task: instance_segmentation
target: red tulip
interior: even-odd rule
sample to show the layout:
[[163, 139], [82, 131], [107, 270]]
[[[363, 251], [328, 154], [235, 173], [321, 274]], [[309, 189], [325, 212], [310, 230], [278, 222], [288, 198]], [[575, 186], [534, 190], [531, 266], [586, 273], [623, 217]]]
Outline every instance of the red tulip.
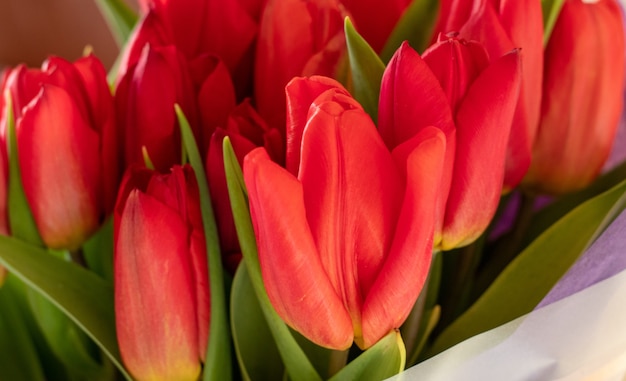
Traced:
[[[8, 210], [8, 162], [6, 152], [6, 145], [5, 138], [1, 132], [0, 135], [0, 235], [9, 235]], [[4, 109], [4, 105], [2, 93], [3, 93], [3, 81], [0, 81], [0, 107], [0, 125], [4, 125], [2, 112]], [[6, 269], [0, 265], [0, 287], [3, 283], [6, 275]]]
[[222, 63], [214, 57], [202, 56], [189, 63], [173, 46], [153, 47], [146, 45], [137, 64], [129, 69], [118, 85], [116, 93], [116, 101], [120, 123], [124, 130], [125, 144], [125, 156], [127, 165], [144, 162], [142, 150], [144, 146], [157, 171], [166, 172], [171, 166], [181, 162], [181, 139], [174, 104], [178, 103], [185, 114], [203, 151], [205, 151], [211, 134], [216, 127], [225, 123], [228, 114], [235, 104], [235, 94], [228, 72]]
[[536, 135], [540, 112], [543, 59], [543, 24], [541, 4], [535, 0], [442, 0], [440, 16], [435, 32], [435, 38], [441, 33], [458, 32], [461, 39], [479, 41], [484, 45], [492, 61], [497, 59], [514, 48], [521, 48], [522, 66], [522, 82], [519, 99], [508, 143], [504, 188], [508, 191], [517, 186], [524, 176], [530, 164], [532, 144]]
[[117, 155], [113, 108], [113, 103], [102, 64], [95, 57], [89, 56], [72, 63], [54, 57], [45, 62], [41, 70], [31, 69], [20, 66], [14, 69], [7, 79], [5, 91], [10, 92], [13, 101], [17, 135], [19, 165], [25, 194], [44, 243], [50, 248], [75, 250], [98, 228], [105, 214], [112, 209], [119, 175], [119, 161]]
[[341, 0], [341, 2], [346, 8], [353, 18], [354, 24], [358, 26], [358, 31], [376, 52], [380, 52], [383, 48], [395, 26], [406, 9], [413, 0]]
[[[257, 240], [263, 279], [270, 299], [278, 314], [292, 327], [317, 344], [334, 349], [347, 349], [354, 340], [362, 349], [371, 346], [391, 330], [400, 326], [406, 318], [419, 294], [428, 272], [431, 256], [435, 201], [438, 196], [445, 141], [443, 134], [434, 128], [426, 129], [391, 152], [385, 146], [370, 118], [339, 84], [335, 83], [334, 87], [321, 93], [310, 103], [308, 94], [302, 100], [311, 107], [306, 123], [299, 126], [302, 131], [302, 142], [297, 177], [270, 160], [264, 149], [254, 149], [244, 160], [244, 179], [248, 188], [252, 220]], [[299, 78], [288, 84], [293, 88], [305, 88], [310, 80]], [[289, 105], [299, 107], [298, 92], [289, 92]]]
[[514, 51], [489, 64], [484, 51], [479, 44], [465, 42], [454, 38], [437, 43], [424, 53], [423, 59], [405, 42], [391, 60], [383, 75], [379, 107], [379, 130], [388, 147], [393, 150], [420, 134], [423, 129], [435, 126], [445, 134], [448, 142], [442, 184], [442, 198], [439, 205], [439, 219], [435, 235], [435, 243], [444, 250], [466, 245], [472, 242], [486, 229], [496, 210], [501, 195], [507, 139], [519, 92], [520, 77], [518, 52]]
[[[0, 76], [0, 235], [9, 235], [8, 208], [8, 160], [7, 151], [6, 132], [4, 129], [6, 125], [6, 121], [5, 96], [4, 92], [6, 80], [8, 76], [9, 72], [7, 71]], [[2, 277], [1, 273], [3, 273], [2, 267], [0, 265], [0, 280]]]
[[602, 0], [594, 2], [576, 0], [567, 0], [564, 5], [556, 23], [545, 53], [545, 65], [541, 122], [533, 150], [533, 162], [525, 181], [529, 187], [537, 191], [554, 194], [559, 194], [579, 189], [593, 181], [600, 171], [609, 154], [616, 132], [623, 105], [624, 73], [624, 28], [621, 8], [615, 0]]
[[262, 117], [273, 127], [282, 129], [285, 124], [284, 86], [295, 76], [307, 76], [315, 74], [335, 77], [339, 61], [345, 51], [344, 21], [345, 13], [338, 0], [268, 0], [261, 22], [257, 47], [255, 70], [255, 98], [257, 107]]
[[136, 380], [197, 380], [205, 354], [208, 336], [210, 309], [206, 249], [200, 210], [197, 184], [192, 169], [188, 166], [175, 166], [167, 176], [145, 169], [130, 168], [123, 182], [116, 206], [114, 222], [115, 232], [115, 304], [117, 335], [123, 362]]
[[241, 253], [233, 218], [224, 169], [222, 144], [225, 137], [229, 137], [235, 153], [241, 166], [246, 154], [256, 147], [265, 147], [273, 161], [281, 164], [284, 160], [283, 139], [281, 133], [276, 129], [269, 128], [247, 100], [235, 108], [229, 118], [226, 128], [218, 128], [212, 136], [207, 156], [206, 165], [207, 177], [217, 224], [225, 267], [233, 274], [241, 258]]
[[154, 46], [161, 46], [173, 44], [189, 61], [205, 54], [215, 55], [225, 62], [232, 74], [240, 64], [246, 53], [251, 47], [257, 32], [257, 25], [239, 0], [224, 1], [220, 0], [141, 0], [140, 4], [145, 15], [132, 37], [125, 54], [127, 59], [123, 61], [122, 68], [133, 65], [139, 56], [142, 49], [147, 42]]

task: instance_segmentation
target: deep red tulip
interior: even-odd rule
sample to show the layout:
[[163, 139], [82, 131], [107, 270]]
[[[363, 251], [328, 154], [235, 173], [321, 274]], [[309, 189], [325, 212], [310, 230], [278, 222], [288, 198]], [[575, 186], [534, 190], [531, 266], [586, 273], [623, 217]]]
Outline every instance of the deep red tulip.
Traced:
[[[444, 135], [436, 128], [424, 129], [421, 133], [390, 152], [385, 145], [370, 118], [339, 84], [335, 83], [335, 87], [322, 92], [310, 103], [308, 94], [302, 98], [310, 107], [309, 118], [299, 127], [302, 131], [302, 142], [297, 177], [271, 160], [264, 149], [256, 149], [247, 155], [244, 162], [244, 177], [249, 194], [251, 214], [258, 245], [263, 279], [270, 299], [278, 314], [292, 327], [317, 344], [334, 349], [346, 349], [355, 341], [362, 349], [371, 346], [391, 330], [400, 326], [406, 318], [419, 294], [428, 272], [431, 257], [433, 227], [445, 146]], [[292, 88], [306, 88], [308, 79], [296, 78], [288, 85]], [[298, 104], [298, 93], [291, 91], [289, 105]]]
[[[8, 71], [1, 74], [0, 77], [0, 235], [9, 235], [8, 210], [8, 159], [7, 152], [6, 131], [2, 130], [6, 127], [6, 114], [4, 94], [5, 83], [9, 73]], [[0, 274], [4, 271], [0, 269]]]
[[616, 132], [623, 105], [624, 73], [624, 29], [622, 11], [616, 0], [601, 0], [594, 2], [575, 0], [566, 0], [556, 23], [545, 53], [545, 65], [541, 122], [533, 150], [533, 162], [525, 181], [529, 187], [540, 192], [559, 194], [579, 189], [593, 181], [600, 171], [609, 154]]
[[212, 136], [207, 156], [206, 165], [207, 177], [217, 224], [225, 267], [233, 274], [241, 258], [241, 252], [234, 223], [225, 175], [222, 144], [225, 137], [229, 137], [238, 160], [241, 166], [246, 154], [256, 147], [265, 147], [273, 161], [280, 163], [284, 162], [284, 147], [282, 135], [277, 129], [270, 128], [262, 119], [247, 100], [235, 108], [229, 118], [226, 128], [218, 128]]
[[115, 212], [114, 224], [115, 230], [115, 304], [117, 336], [122, 358], [128, 370], [136, 380], [197, 380], [205, 357], [210, 317], [210, 302], [205, 241], [201, 217], [197, 184], [191, 167], [174, 166], [170, 174], [164, 175], [145, 169], [130, 168], [121, 186]]
[[344, 21], [345, 13], [338, 0], [268, 0], [261, 22], [258, 40], [255, 68], [255, 97], [257, 108], [264, 119], [273, 127], [282, 129], [285, 124], [285, 102], [284, 87], [294, 76], [308, 76], [316, 74], [335, 77], [338, 64], [345, 51]]
[[233, 74], [240, 64], [246, 53], [251, 47], [257, 32], [257, 24], [247, 10], [247, 6], [257, 7], [249, 4], [245, 7], [240, 0], [223, 1], [219, 0], [141, 0], [140, 4], [145, 16], [133, 35], [125, 53], [127, 59], [123, 61], [122, 67], [131, 66], [135, 63], [146, 43], [156, 46], [168, 45], [173, 44], [189, 61], [205, 54], [215, 55], [224, 61]]
[[486, 229], [496, 210], [502, 189], [506, 148], [511, 122], [519, 94], [520, 73], [518, 52], [514, 51], [489, 64], [484, 51], [479, 44], [450, 39], [437, 43], [425, 52], [423, 60], [406, 42], [402, 45], [391, 60], [384, 73], [381, 88], [379, 108], [379, 130], [389, 149], [400, 146], [430, 126], [438, 127], [446, 136], [448, 142], [442, 184], [442, 195], [448, 195], [439, 200], [439, 219], [434, 242], [445, 250], [470, 244]]
[[457, 33], [461, 39], [479, 41], [484, 45], [492, 62], [514, 48], [520, 48], [522, 77], [522, 85], [508, 144], [504, 185], [505, 191], [513, 189], [523, 178], [530, 164], [532, 145], [537, 132], [541, 103], [541, 93], [543, 66], [543, 24], [541, 2], [533, 0], [443, 0], [440, 15], [435, 31], [435, 37], [452, 32]]
[[358, 31], [376, 52], [380, 52], [383, 48], [395, 26], [406, 9], [413, 0], [341, 0], [341, 2], [346, 8], [352, 17], [355, 25], [358, 25]]
[[72, 63], [54, 57], [47, 60], [40, 70], [20, 66], [12, 70], [7, 80], [5, 90], [12, 96], [17, 133], [18, 155], [24, 191], [40, 234], [47, 247], [58, 249], [76, 249], [98, 228], [106, 213], [112, 210], [119, 176], [119, 163], [117, 150], [112, 99], [102, 64], [91, 55]]
[[201, 149], [205, 151], [211, 134], [216, 127], [224, 124], [230, 111], [235, 105], [234, 89], [225, 66], [213, 56], [201, 56], [189, 63], [174, 46], [154, 47], [146, 45], [137, 64], [129, 69], [119, 83], [116, 92], [116, 102], [120, 124], [124, 132], [125, 144], [125, 156], [127, 165], [144, 162], [143, 149], [144, 147], [156, 169], [162, 172], [168, 171], [171, 166], [181, 162], [182, 149], [180, 133], [174, 106], [177, 102], [180, 106], [188, 120]]
[[[9, 235], [8, 210], [8, 163], [6, 151], [6, 143], [5, 138], [1, 132], [0, 135], [0, 235]], [[2, 94], [4, 85], [2, 80], [0, 78], [0, 125], [4, 125], [3, 118], [4, 103]], [[3, 283], [6, 275], [6, 269], [0, 265], [0, 287]]]

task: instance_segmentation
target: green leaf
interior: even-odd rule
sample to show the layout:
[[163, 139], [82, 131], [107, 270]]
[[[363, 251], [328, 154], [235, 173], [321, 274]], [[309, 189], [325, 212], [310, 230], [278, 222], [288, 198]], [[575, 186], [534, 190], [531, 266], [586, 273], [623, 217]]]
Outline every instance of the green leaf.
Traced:
[[395, 375], [404, 370], [406, 356], [404, 344], [398, 331], [392, 331], [386, 336], [359, 356], [331, 378], [330, 381], [377, 381], [386, 379]]
[[94, 0], [104, 18], [118, 46], [122, 47], [128, 39], [137, 20], [137, 16], [127, 5], [123, 0]]
[[97, 232], [84, 243], [83, 248], [83, 252], [88, 268], [113, 285], [113, 255], [114, 251], [113, 224], [113, 218], [109, 217], [103, 224]]
[[555, 24], [557, 20], [565, 0], [542, 0], [542, 8], [544, 27], [544, 46], [547, 45]]
[[12, 235], [15, 237], [39, 246], [44, 246], [40, 236], [23, 189], [17, 147], [16, 129], [13, 112], [12, 99], [8, 94], [6, 108], [7, 112], [7, 148], [9, 163], [8, 192], [8, 217]]
[[126, 377], [130, 379], [122, 364], [116, 339], [113, 303], [113, 290], [111, 285], [94, 274], [83, 268], [49, 254], [44, 250], [35, 246], [24, 243], [12, 237], [0, 236], [0, 261], [11, 273], [19, 278], [36, 291], [45, 297], [68, 316], [94, 340]]
[[354, 28], [350, 20], [346, 17], [344, 26], [350, 66], [351, 83], [353, 88], [350, 90], [356, 100], [362, 105], [364, 109], [371, 117], [375, 124], [377, 122], [378, 102], [382, 77], [386, 67], [379, 57], [369, 45], [358, 33]]
[[61, 311], [44, 296], [32, 289], [28, 289], [27, 298], [36, 321], [47, 342], [49, 347], [70, 373], [82, 379], [97, 380], [106, 379], [106, 369], [93, 358], [98, 355], [93, 345], [82, 330]]
[[224, 164], [230, 200], [237, 232], [245, 264], [248, 269], [250, 278], [264, 316], [271, 331], [284, 364], [288, 373], [293, 380], [316, 381], [321, 380], [319, 375], [289, 330], [287, 326], [276, 313], [271, 304], [263, 283], [257, 250], [255, 236], [252, 225], [248, 204], [247, 194], [242, 172], [229, 139], [225, 137], [223, 145]]
[[243, 380], [280, 380], [284, 373], [285, 369], [269, 328], [265, 320], [250, 279], [246, 265], [242, 263], [238, 268], [234, 278], [231, 296], [231, 326], [237, 357], [240, 367]]
[[45, 379], [34, 344], [28, 330], [27, 324], [21, 310], [18, 305], [20, 296], [16, 290], [15, 280], [13, 275], [9, 275], [5, 285], [0, 290], [0, 354], [0, 372], [2, 379], [11, 380], [43, 380]]
[[219, 240], [206, 177], [203, 162], [190, 126], [179, 105], [174, 105], [180, 127], [183, 143], [196, 177], [199, 189], [202, 216], [207, 250], [211, 296], [211, 316], [207, 349], [203, 379], [204, 381], [215, 380], [232, 380], [231, 355], [231, 344], [228, 324], [224, 277]]
[[626, 180], [608, 191], [580, 205], [548, 229], [520, 254], [496, 279], [483, 295], [462, 315], [447, 328], [436, 340], [428, 355], [432, 356], [468, 338], [503, 324], [532, 311], [561, 277], [624, 207], [626, 187]]
[[417, 51], [421, 53], [428, 47], [436, 20], [439, 7], [439, 2], [434, 0], [413, 0], [396, 25], [385, 45], [380, 56], [383, 62], [387, 63], [392, 57], [395, 52], [401, 45], [403, 41], [408, 41], [411, 46]]

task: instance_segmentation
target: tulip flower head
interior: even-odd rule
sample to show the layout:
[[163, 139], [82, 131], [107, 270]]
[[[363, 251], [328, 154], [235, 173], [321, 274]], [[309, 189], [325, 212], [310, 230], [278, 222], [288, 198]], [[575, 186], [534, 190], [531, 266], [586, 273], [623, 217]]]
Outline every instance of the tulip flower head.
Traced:
[[[248, 189], [252, 219], [257, 240], [263, 279], [270, 299], [278, 314], [292, 327], [317, 344], [334, 349], [347, 349], [354, 341], [362, 348], [368, 348], [405, 320], [419, 294], [428, 272], [431, 258], [433, 226], [445, 145], [445, 136], [438, 129], [428, 129], [391, 152], [386, 147], [371, 119], [341, 85], [331, 79], [316, 77], [310, 79], [296, 78], [287, 86], [288, 105], [298, 109], [309, 106], [308, 118], [300, 125], [301, 147], [298, 173], [294, 175], [270, 160], [264, 148], [257, 148], [247, 155], [244, 162], [244, 178]], [[329, 88], [309, 101], [321, 81]], [[300, 99], [306, 104], [298, 105]]]
[[24, 191], [41, 237], [49, 248], [75, 250], [98, 228], [106, 213], [112, 211], [119, 174], [119, 165], [113, 109], [113, 101], [106, 79], [106, 73], [100, 62], [93, 56], [87, 56], [73, 63], [54, 57], [47, 60], [40, 70], [19, 66], [11, 71], [5, 85], [5, 91], [11, 94], [14, 110], [19, 164]]
[[533, 0], [442, 0], [441, 5], [441, 12], [435, 29], [434, 40], [451, 32], [468, 41], [478, 41], [484, 46], [492, 62], [517, 47], [522, 62], [521, 67], [522, 74], [520, 92], [508, 143], [504, 183], [504, 190], [509, 191], [518, 185], [528, 170], [531, 159], [532, 144], [537, 132], [541, 102], [541, 95], [543, 59], [543, 24], [541, 2]]
[[205, 242], [200, 212], [198, 188], [191, 167], [174, 166], [170, 174], [164, 175], [145, 169], [131, 168], [123, 181], [116, 207], [114, 223], [115, 229], [115, 304], [117, 335], [123, 362], [137, 380], [197, 380], [205, 357], [208, 334], [210, 306]]
[[622, 11], [616, 1], [608, 0], [591, 1], [568, 0], [564, 4], [546, 48], [541, 119], [538, 135], [533, 148], [533, 162], [524, 183], [527, 187], [540, 193], [560, 194], [583, 188], [595, 179], [609, 155], [616, 132], [623, 105], [624, 73], [626, 63], [624, 57], [624, 28]]
[[285, 125], [284, 87], [295, 76], [321, 75], [334, 77], [338, 69], [338, 64], [345, 51], [344, 19], [346, 13], [339, 0], [268, 0], [261, 21], [255, 60], [255, 101], [260, 114], [272, 127], [281, 128]]
[[379, 130], [389, 149], [394, 149], [417, 136], [426, 128], [436, 127], [445, 134], [447, 142], [442, 187], [443, 198], [439, 200], [437, 226], [435, 232], [435, 244], [444, 250], [464, 246], [474, 241], [486, 229], [496, 210], [502, 189], [506, 145], [520, 86], [519, 56], [516, 50], [489, 64], [485, 50], [478, 44], [451, 37], [435, 44], [424, 53], [423, 58], [406, 43], [401, 46], [392, 58], [383, 75], [379, 105]]

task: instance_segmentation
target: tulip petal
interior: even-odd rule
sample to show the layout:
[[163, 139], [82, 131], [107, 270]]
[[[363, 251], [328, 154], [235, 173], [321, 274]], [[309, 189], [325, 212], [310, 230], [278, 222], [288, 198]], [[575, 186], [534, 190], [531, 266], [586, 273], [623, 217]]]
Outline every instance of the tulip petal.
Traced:
[[406, 168], [407, 184], [403, 202], [399, 217], [392, 247], [387, 259], [368, 295], [363, 307], [363, 340], [361, 347], [366, 348], [374, 344], [388, 333], [391, 329], [398, 328], [404, 322], [418, 297], [428, 274], [432, 255], [433, 241], [432, 236], [435, 222], [437, 198], [441, 197], [439, 191], [446, 150], [445, 136], [438, 128], [426, 127], [417, 135], [394, 150], [394, 157], [398, 164]]
[[608, 156], [617, 128], [623, 105], [624, 54], [618, 53], [624, 51], [623, 21], [621, 9], [615, 1], [601, 1], [593, 3], [571, 1], [564, 4], [546, 49], [544, 87], [541, 122], [534, 147], [532, 164], [526, 179], [535, 190], [557, 194], [579, 189], [587, 185], [597, 176]]
[[429, 126], [435, 126], [439, 128], [445, 133], [447, 138], [452, 135], [455, 128], [451, 109], [447, 98], [438, 80], [429, 67], [415, 51], [405, 42], [396, 52], [389, 63], [384, 73], [381, 85], [381, 94], [379, 104], [379, 112], [378, 125], [380, 133], [388, 147], [392, 149], [412, 137], [423, 128]]
[[94, 152], [100, 151], [100, 140], [97, 132], [92, 129], [67, 93], [61, 88], [45, 84], [39, 95], [28, 105], [20, 122], [17, 134], [19, 162], [25, 193], [41, 236], [49, 248], [76, 250], [99, 226], [101, 209], [98, 196], [101, 189], [101, 171], [99, 157]]
[[300, 152], [303, 132], [307, 122], [310, 107], [314, 100], [323, 93], [328, 90], [334, 89], [336, 93], [340, 93], [345, 95], [349, 95], [348, 91], [337, 81], [328, 77], [318, 76], [314, 76], [309, 78], [294, 78], [287, 84], [285, 88], [287, 108], [286, 155], [286, 167], [292, 174], [297, 175], [300, 162]]
[[403, 184], [391, 155], [385, 146], [369, 116], [350, 98], [339, 95], [333, 99], [312, 107], [310, 118], [304, 133], [302, 148], [302, 160], [299, 175], [303, 188], [307, 217], [324, 269], [339, 296], [351, 315], [356, 339], [361, 336], [361, 307], [389, 252], [398, 213]]
[[118, 133], [115, 119], [113, 98], [107, 82], [105, 69], [100, 61], [92, 54], [77, 61], [73, 64], [80, 74], [88, 94], [90, 110], [93, 120], [92, 125], [99, 130], [102, 139], [101, 152], [102, 150], [101, 161], [103, 177], [103, 188], [104, 206], [107, 213], [111, 211], [115, 204], [117, 188], [121, 175], [121, 152]]
[[244, 176], [249, 195], [251, 215], [258, 244], [259, 257], [264, 283], [271, 301], [278, 314], [292, 327], [317, 344], [334, 349], [348, 349], [352, 343], [353, 333], [350, 317], [340, 298], [337, 294], [324, 270], [306, 219], [302, 186], [291, 174], [271, 161], [264, 150], [259, 148], [249, 153], [244, 162]]
[[190, 264], [187, 255], [189, 249], [186, 224], [175, 211], [137, 189], [128, 195], [119, 225], [119, 233], [116, 245], [115, 279], [116, 283], [115, 292], [116, 322], [118, 339], [123, 360], [136, 379], [161, 379], [196, 380], [201, 370], [199, 357], [194, 294]]
[[513, 51], [494, 62], [478, 77], [469, 90], [457, 114], [457, 152], [452, 183], [446, 207], [442, 246], [444, 250], [469, 244], [482, 233], [495, 213], [501, 195], [504, 172], [504, 162], [511, 123], [518, 99], [521, 79], [520, 70], [520, 59], [518, 51]]
[[[442, 176], [441, 194], [448, 194], [452, 178], [452, 171], [455, 164], [456, 140], [456, 129], [453, 119], [452, 110], [448, 99], [437, 78], [426, 63], [407, 43], [403, 43], [391, 60], [385, 71], [381, 86], [381, 95], [379, 103], [379, 130], [388, 147], [392, 149], [419, 133], [421, 129], [431, 126], [437, 127], [443, 131], [446, 137], [446, 158]], [[445, 206], [446, 198], [440, 198], [438, 202], [437, 220], [435, 230], [435, 243], [441, 241], [442, 227], [444, 222]]]

